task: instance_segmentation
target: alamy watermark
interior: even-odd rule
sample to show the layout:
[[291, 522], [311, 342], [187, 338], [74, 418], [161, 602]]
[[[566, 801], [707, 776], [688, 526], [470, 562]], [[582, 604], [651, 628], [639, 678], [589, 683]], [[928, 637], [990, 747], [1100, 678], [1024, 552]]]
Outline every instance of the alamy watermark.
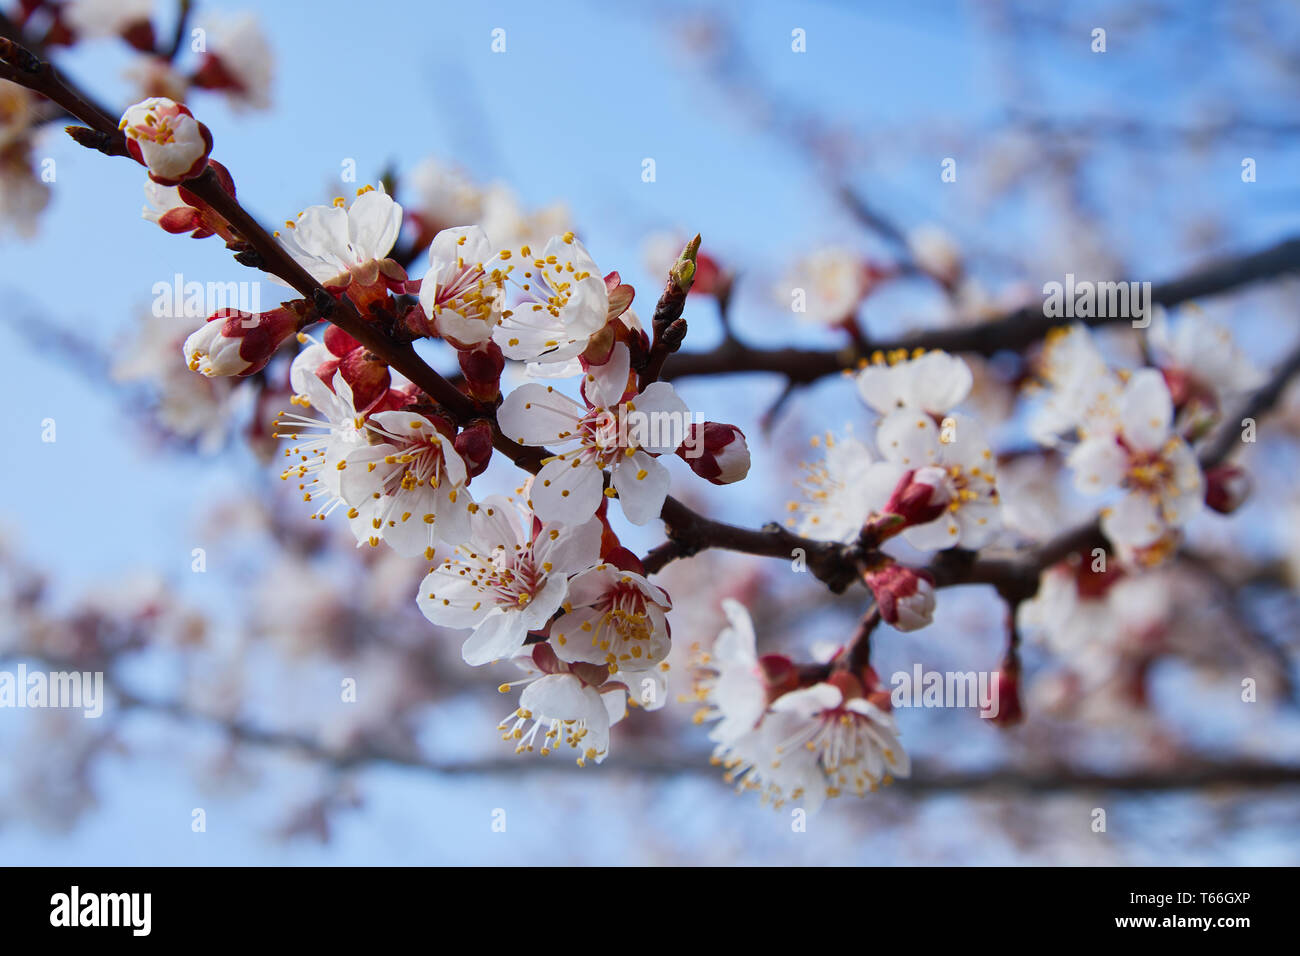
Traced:
[[1065, 282], [1046, 282], [1043, 287], [1043, 315], [1049, 318], [1131, 318], [1133, 328], [1143, 329], [1149, 326], [1155, 304], [1152, 298], [1152, 282], [1096, 282], [1088, 280], [1076, 281], [1074, 273], [1066, 273]]
[[83, 709], [83, 717], [90, 719], [101, 717], [103, 711], [103, 672], [58, 671], [29, 671], [24, 663], [20, 663], [15, 671], [0, 670], [0, 708], [34, 708]]
[[160, 281], [153, 284], [151, 291], [153, 296], [152, 313], [155, 317], [167, 318], [205, 319], [217, 313], [233, 309], [250, 315], [246, 322], [246, 327], [256, 327], [261, 311], [261, 281], [200, 282], [195, 280], [186, 281], [182, 273], [175, 273], [171, 281]]
[[54, 927], [122, 927], [131, 929], [134, 936], [149, 936], [151, 931], [151, 893], [104, 893], [82, 892], [79, 886], [73, 885], [68, 893], [57, 893], [51, 896], [50, 925]]
[[978, 708], [981, 718], [992, 719], [999, 715], [999, 683], [993, 673], [985, 671], [953, 672], [925, 671], [920, 663], [916, 663], [911, 671], [898, 671], [891, 676], [891, 703], [895, 708], [910, 707], [943, 708]]

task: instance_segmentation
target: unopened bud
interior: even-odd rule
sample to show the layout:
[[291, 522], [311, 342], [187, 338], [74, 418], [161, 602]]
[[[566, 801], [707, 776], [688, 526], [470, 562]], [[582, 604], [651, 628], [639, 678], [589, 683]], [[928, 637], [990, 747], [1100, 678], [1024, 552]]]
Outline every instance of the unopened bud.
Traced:
[[490, 339], [472, 349], [462, 349], [457, 352], [460, 366], [465, 379], [468, 394], [473, 398], [480, 401], [493, 401], [500, 396], [500, 382], [505, 360], [500, 347]]
[[752, 462], [744, 433], [734, 425], [712, 422], [691, 425], [686, 437], [677, 453], [697, 475], [715, 484], [721, 485], [736, 482], [746, 477]]
[[366, 412], [386, 396], [391, 386], [391, 373], [388, 365], [364, 348], [357, 348], [339, 361], [338, 369], [352, 390], [355, 408], [360, 412]]
[[1221, 464], [1210, 469], [1205, 473], [1206, 485], [1206, 504], [1214, 510], [1222, 514], [1231, 514], [1249, 497], [1252, 487], [1252, 483], [1246, 471], [1238, 466], [1231, 464]]
[[201, 174], [206, 167], [212, 146], [212, 137], [206, 126], [196, 120], [185, 106], [163, 97], [152, 97], [127, 108], [118, 125], [125, 135], [130, 154], [148, 168], [151, 178], [164, 185], [176, 185]]
[[493, 451], [493, 438], [491, 426], [487, 421], [481, 420], [473, 423], [456, 435], [453, 442], [455, 449], [464, 461], [469, 477], [472, 478], [482, 473], [487, 467]]
[[925, 466], [905, 473], [900, 479], [880, 515], [869, 523], [869, 528], [875, 533], [877, 540], [883, 540], [896, 534], [909, 527], [926, 524], [937, 519], [946, 511], [950, 500], [950, 491], [946, 473], [941, 467]]
[[1019, 663], [1012, 661], [1003, 663], [1002, 667], [992, 677], [997, 710], [988, 719], [995, 725], [1004, 727], [1020, 723], [1024, 718], [1020, 689]]
[[132, 21], [123, 25], [119, 32], [119, 36], [138, 52], [154, 56], [156, 48], [156, 36], [151, 22], [147, 19]]
[[264, 368], [279, 346], [297, 331], [299, 316], [293, 311], [284, 307], [257, 315], [236, 310], [221, 310], [209, 318], [205, 325], [190, 335], [182, 346], [188, 367], [208, 377], [251, 375]]
[[881, 567], [865, 572], [864, 580], [875, 596], [883, 620], [900, 631], [908, 632], [920, 629], [931, 623], [935, 606], [934, 581], [928, 572], [903, 566], [891, 562]]
[[670, 272], [672, 280], [679, 290], [684, 293], [688, 293], [693, 285], [697, 267], [696, 260], [702, 237], [698, 234], [688, 242]]

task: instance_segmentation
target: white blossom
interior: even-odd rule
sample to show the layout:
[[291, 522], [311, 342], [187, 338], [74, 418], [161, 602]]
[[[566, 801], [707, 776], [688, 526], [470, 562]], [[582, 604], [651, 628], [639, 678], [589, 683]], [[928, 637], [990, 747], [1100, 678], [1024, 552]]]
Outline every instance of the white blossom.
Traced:
[[[306, 502], [320, 502], [313, 516], [320, 520], [344, 503], [341, 493], [342, 462], [351, 451], [368, 444], [364, 419], [354, 407], [351, 389], [340, 371], [333, 375], [331, 389], [315, 371], [332, 356], [323, 344], [311, 344], [296, 357], [291, 367], [291, 383], [295, 393], [294, 404], [316, 412], [320, 417], [294, 412], [284, 412], [276, 418], [277, 436], [292, 439], [294, 443], [283, 452], [292, 462], [281, 475], [283, 480], [296, 479]], [[354, 525], [359, 541], [366, 536]]]
[[955, 547], [978, 549], [988, 543], [1001, 527], [1000, 502], [996, 485], [996, 465], [993, 453], [978, 422], [964, 415], [950, 416], [951, 440], [944, 441], [945, 434], [928, 414], [902, 408], [885, 417], [878, 428], [877, 443], [884, 458], [905, 469], [918, 469], [934, 465], [942, 470], [945, 484], [940, 497], [948, 502], [946, 511], [935, 520], [907, 528], [902, 535], [913, 546], [923, 550], [935, 550]]
[[277, 232], [276, 237], [284, 248], [314, 279], [329, 287], [346, 286], [354, 277], [369, 285], [376, 280], [381, 261], [387, 258], [398, 236], [402, 222], [402, 209], [384, 190], [381, 183], [380, 188], [362, 187], [349, 207], [341, 196], [331, 205], [312, 205], [299, 214], [296, 220], [285, 221], [287, 232]]
[[1081, 443], [1070, 452], [1067, 463], [1074, 472], [1075, 486], [1081, 491], [1094, 494], [1118, 488], [1124, 493], [1117, 503], [1103, 511], [1102, 528], [1109, 539], [1125, 547], [1140, 548], [1153, 544], [1169, 530], [1182, 527], [1204, 508], [1204, 481], [1197, 458], [1187, 442], [1173, 431], [1173, 410], [1171, 396], [1158, 369], [1142, 369], [1133, 374], [1123, 388], [1115, 413], [1089, 420]]
[[129, 107], [122, 116], [119, 127], [125, 135], [130, 149], [148, 168], [152, 176], [166, 186], [197, 176], [205, 168], [212, 143], [211, 136], [185, 106], [165, 97], [151, 97]]
[[562, 605], [568, 593], [568, 577], [597, 564], [602, 530], [598, 520], [569, 526], [534, 521], [533, 515], [502, 496], [491, 496], [471, 509], [471, 533], [421, 583], [417, 600], [423, 614], [437, 626], [474, 629], [461, 650], [466, 662], [475, 666], [515, 656], [524, 645], [529, 632], [542, 628]]
[[420, 303], [437, 332], [458, 348], [470, 349], [488, 341], [500, 320], [506, 273], [484, 230], [476, 225], [445, 229], [436, 235], [429, 249], [429, 266], [420, 288]]
[[653, 668], [668, 655], [670, 641], [666, 614], [671, 608], [670, 596], [638, 573], [604, 563], [571, 577], [563, 614], [552, 624], [551, 635], [556, 653], [563, 661], [607, 664], [611, 671], [635, 672]]
[[374, 413], [365, 424], [373, 442], [350, 451], [341, 463], [340, 494], [349, 506], [349, 518], [370, 529], [367, 539], [374, 546], [382, 539], [400, 554], [432, 559], [439, 540], [455, 546], [470, 536], [470, 509], [474, 502], [465, 486], [468, 476], [465, 464], [453, 445], [453, 439], [442, 433], [433, 421], [415, 412], [397, 410]]
[[588, 520], [598, 509], [604, 489], [603, 476], [606, 467], [612, 470], [612, 486], [629, 521], [644, 525], [658, 514], [667, 495], [670, 480], [668, 471], [655, 457], [675, 451], [683, 439], [689, 411], [670, 384], [655, 381], [639, 394], [629, 386], [630, 356], [627, 347], [620, 342], [605, 365], [591, 367], [583, 381], [584, 404], [542, 384], [528, 383], [510, 392], [497, 413], [504, 435], [524, 445], [549, 446], [560, 451], [541, 468], [532, 484], [530, 502], [542, 519], [572, 524]]
[[801, 535], [818, 540], [849, 542], [856, 538], [871, 515], [885, 504], [902, 470], [888, 463], [877, 460], [867, 445], [850, 435], [838, 438], [829, 432], [823, 437], [813, 437], [813, 447], [825, 447], [823, 461], [803, 464], [806, 474], [800, 483], [805, 500], [789, 502], [789, 510], [795, 515], [787, 521]]
[[973, 381], [971, 370], [963, 360], [946, 352], [935, 350], [910, 358], [880, 355], [857, 375], [858, 390], [864, 401], [873, 409], [883, 414], [902, 408], [918, 410], [940, 418], [969, 396]]
[[539, 254], [528, 245], [502, 251], [499, 256], [508, 261], [505, 270], [518, 295], [518, 301], [502, 312], [500, 321], [493, 331], [493, 338], [508, 359], [563, 364], [583, 352], [592, 335], [606, 326], [609, 298], [605, 282], [595, 263], [581, 242], [568, 232], [551, 238]]
[[[797, 261], [776, 290], [778, 297], [787, 308], [791, 306], [796, 292], [802, 291], [804, 310], [795, 314], [809, 322], [826, 325], [833, 325], [853, 320], [858, 307], [870, 290], [871, 280], [864, 257], [851, 249], [840, 247], [828, 247], [817, 251]], [[677, 252], [682, 248], [678, 242]]]

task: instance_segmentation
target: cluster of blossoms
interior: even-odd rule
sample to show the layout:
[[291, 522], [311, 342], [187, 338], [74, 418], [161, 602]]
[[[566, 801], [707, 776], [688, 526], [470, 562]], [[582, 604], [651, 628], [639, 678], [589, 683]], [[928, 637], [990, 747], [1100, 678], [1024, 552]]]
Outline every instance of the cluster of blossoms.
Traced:
[[[216, 13], [202, 17], [174, 49], [172, 36], [161, 36], [153, 24], [154, 0], [23, 0], [10, 16], [20, 34], [35, 39], [41, 48], [54, 49], [107, 38], [118, 38], [135, 54], [126, 74], [141, 98], [183, 102], [197, 89], [220, 95], [234, 110], [261, 110], [270, 107], [273, 55], [255, 16], [250, 13]], [[33, 235], [39, 215], [49, 202], [49, 171], [36, 165], [32, 141], [46, 123], [63, 121], [61, 112], [41, 108], [38, 96], [8, 81], [0, 81], [0, 227], [11, 227], [21, 235]], [[151, 204], [161, 216], [183, 204], [173, 194], [152, 183]], [[165, 127], [185, 138], [188, 124], [167, 123]], [[172, 231], [193, 232], [198, 223], [182, 230], [179, 218], [171, 217]], [[170, 171], [160, 167], [154, 178], [162, 183]], [[149, 141], [138, 140], [137, 149]]]
[[1236, 466], [1222, 465], [1203, 473], [1194, 446], [1218, 424], [1231, 405], [1262, 383], [1262, 375], [1235, 347], [1227, 333], [1193, 310], [1182, 316], [1175, 330], [1162, 312], [1156, 315], [1149, 334], [1155, 366], [1135, 370], [1111, 369], [1085, 326], [1056, 329], [1048, 338], [1040, 362], [1042, 401], [1029, 425], [1031, 434], [1039, 443], [1064, 450], [1076, 489], [1084, 494], [1108, 496], [1101, 517], [1102, 530], [1126, 560], [1144, 564], [1157, 563], [1177, 546], [1182, 529], [1208, 505], [1221, 512], [1233, 511], [1248, 491], [1244, 475]]
[[[425, 213], [411, 216], [382, 187], [307, 208], [274, 234], [281, 253], [319, 284], [313, 295], [256, 315], [223, 309], [188, 337], [182, 348], [188, 368], [210, 378], [259, 376], [284, 345], [303, 344], [287, 370], [295, 408], [279, 416], [276, 437], [289, 439], [285, 472], [321, 520], [341, 510], [357, 543], [427, 562], [416, 603], [430, 623], [467, 632], [461, 655], [471, 667], [510, 660], [524, 671], [519, 705], [499, 726], [518, 751], [572, 751], [579, 764], [606, 759], [612, 727], [635, 705], [654, 710], [665, 702], [671, 599], [620, 540], [611, 521], [615, 501], [628, 523], [642, 526], [662, 514], [672, 479], [663, 458], [679, 455], [698, 476], [718, 485], [741, 480], [749, 470], [749, 447], [735, 425], [697, 421], [671, 385], [659, 380], [654, 356], [666, 326], [648, 334], [633, 311], [634, 290], [616, 272], [602, 273], [573, 230], [525, 240], [537, 223], [507, 227], [511, 242], [496, 241], [484, 224], [443, 220], [486, 207], [486, 197], [444, 170], [425, 189]], [[878, 352], [855, 373], [856, 390], [874, 418], [869, 437], [825, 435], [825, 458], [810, 469], [789, 523], [808, 538], [846, 545], [883, 621], [905, 633], [933, 622], [936, 577], [909, 552], [980, 551], [1004, 532], [996, 459], [980, 420], [959, 410], [971, 397], [976, 378], [967, 362], [944, 351]], [[1128, 566], [1151, 562], [1170, 550], [1175, 534], [1206, 504], [1228, 512], [1245, 494], [1244, 475], [1230, 467], [1203, 474], [1192, 445], [1217, 423], [1226, 401], [1259, 383], [1252, 367], [1221, 337], [1207, 348], [1207, 328], [1171, 330], [1161, 315], [1149, 343], [1159, 367], [1112, 371], [1082, 326], [1052, 334], [1038, 366], [1044, 396], [1029, 431], [1064, 456], [1080, 492], [1115, 493], [1100, 522]], [[864, 794], [910, 771], [888, 701], [873, 670], [847, 648], [822, 665], [799, 667], [783, 655], [758, 656], [749, 614], [735, 602], [725, 605], [731, 626], [718, 638], [695, 689], [721, 761], [742, 787], [813, 810], [840, 793]], [[220, 237], [241, 253], [243, 239], [200, 195], [197, 176], [235, 196], [230, 174], [210, 157], [213, 136], [181, 103], [155, 96], [128, 109], [120, 124], [131, 155], [149, 170], [147, 217], [169, 232]], [[836, 253], [805, 264], [826, 294], [813, 302], [821, 319], [846, 326], [878, 277], [853, 255]], [[1041, 622], [1087, 608], [1115, 582], [1077, 574], [1061, 585], [1061, 568], [1048, 570], [1039, 597], [1022, 608], [1024, 628], [1067, 646], [1074, 639]], [[423, 339], [441, 341], [459, 361], [460, 378], [420, 387], [363, 342], [407, 344]], [[720, 300], [729, 295], [731, 275], [700, 256], [696, 239], [671, 263], [665, 301], [683, 301], [699, 274]], [[510, 498], [473, 487], [498, 452], [532, 473]], [[997, 675], [1006, 723], [1020, 719], [1018, 657], [1012, 648]], [[960, 259], [932, 247], [922, 268], [951, 289], [961, 278]], [[413, 277], [395, 249], [404, 230], [429, 251], [423, 276]], [[344, 308], [358, 325], [330, 325], [316, 338], [305, 330]], [[518, 362], [533, 380], [503, 391], [506, 361]]]
[[1169, 582], [1157, 574], [1134, 574], [1112, 562], [1104, 568], [1100, 561], [1086, 560], [1057, 564], [1042, 575], [1038, 594], [1018, 608], [1018, 625], [1025, 636], [1040, 642], [1064, 664], [1053, 680], [1041, 684], [1048, 689], [1039, 695], [1055, 706], [1054, 698], [1085, 695], [1118, 678], [1131, 685], [1131, 660], [1147, 658], [1161, 646], [1167, 627], [1171, 598]]
[[[573, 231], [553, 236], [540, 245], [501, 246], [479, 224], [449, 225], [431, 237], [424, 276], [412, 279], [392, 253], [408, 217], [384, 188], [363, 187], [354, 198], [307, 208], [275, 234], [281, 249], [339, 303], [345, 302], [384, 335], [440, 340], [455, 352], [461, 367], [460, 393], [476, 414], [446, 407], [336, 324], [314, 338], [304, 330], [321, 319], [322, 301], [292, 300], [258, 315], [223, 309], [187, 338], [182, 349], [189, 368], [208, 377], [256, 376], [286, 343], [305, 342], [288, 369], [294, 407], [277, 418], [277, 436], [289, 439], [285, 472], [320, 519], [342, 511], [358, 543], [425, 560], [430, 568], [417, 593], [418, 607], [434, 625], [468, 631], [461, 655], [472, 666], [514, 660], [528, 672], [519, 708], [501, 727], [521, 750], [573, 748], [580, 763], [605, 759], [610, 729], [631, 704], [654, 710], [665, 702], [670, 596], [647, 580], [638, 558], [622, 546], [610, 520], [613, 501], [633, 525], [657, 518], [669, 493], [670, 474], [660, 458], [677, 454], [698, 475], [718, 485], [741, 480], [750, 466], [744, 435], [735, 426], [696, 420], [671, 385], [647, 377], [652, 342], [630, 307], [635, 293], [614, 271], [604, 275]], [[148, 168], [156, 200], [151, 218], [168, 231], [239, 238], [186, 184], [209, 169], [231, 197], [235, 184], [209, 156], [213, 138], [182, 104], [153, 97], [128, 109], [121, 123], [132, 154]], [[504, 443], [518, 460], [536, 454], [542, 461], [515, 497], [478, 496], [472, 486]], [[534, 380], [501, 395], [505, 361], [522, 362]], [[694, 245], [679, 260], [669, 284], [685, 296], [693, 273]], [[579, 380], [572, 395], [561, 391], [565, 377]]]
[[[1261, 386], [1263, 378], [1221, 329], [1190, 309], [1175, 326], [1162, 312], [1156, 316], [1148, 336], [1154, 367], [1119, 371], [1109, 366], [1087, 329], [1079, 325], [1052, 332], [1037, 366], [1040, 381], [1033, 383], [1040, 400], [1027, 426], [1033, 438], [1061, 453], [1077, 491], [1088, 497], [1105, 495], [1100, 512], [1100, 529], [1117, 550], [1115, 559], [1083, 555], [1044, 571], [1037, 596], [1019, 605], [1018, 626], [1067, 662], [1071, 685], [1078, 694], [1112, 680], [1159, 642], [1169, 610], [1165, 583], [1138, 572], [1174, 553], [1185, 525], [1206, 507], [1228, 514], [1244, 500], [1250, 484], [1239, 466], [1217, 465], [1203, 472], [1195, 447], [1242, 396]], [[894, 535], [917, 551], [978, 550], [992, 544], [1003, 531], [995, 457], [977, 420], [956, 411], [972, 392], [973, 375], [964, 361], [942, 352], [878, 355], [856, 375], [859, 394], [878, 417], [870, 442], [850, 434], [813, 439], [825, 452], [803, 480], [805, 500], [792, 503], [789, 524], [807, 537], [863, 546], [862, 574], [883, 619], [902, 632], [930, 624], [935, 605], [934, 578], [924, 567], [908, 567], [890, 553]], [[794, 767], [780, 756], [784, 746], [760, 732], [767, 719], [733, 742], [732, 722], [724, 719], [714, 733], [724, 760], [743, 769], [742, 782], [781, 794], [807, 791], [808, 767]], [[1013, 648], [996, 675], [1004, 702], [1002, 724], [1020, 719], [1019, 659]], [[729, 715], [729, 668], [721, 665], [718, 682], [706, 684], [706, 698], [717, 712]], [[779, 703], [791, 688], [769, 682], [767, 706], [774, 715], [794, 706]], [[783, 681], [794, 672], [764, 658], [758, 670]], [[727, 663], [733, 637], [715, 647], [715, 658]]]
[[[952, 411], [968, 397], [974, 379], [965, 361], [941, 351], [876, 355], [857, 375], [857, 391], [867, 406], [879, 415], [871, 445], [853, 436], [814, 438], [814, 447], [825, 445], [824, 460], [806, 468], [805, 500], [791, 503], [789, 524], [809, 538], [847, 543], [865, 539], [875, 547], [898, 535], [914, 549], [932, 552], [956, 547], [974, 551], [987, 545], [1001, 528], [996, 462], [982, 427], [975, 418]], [[900, 630], [914, 630], [929, 625], [934, 607], [933, 581], [924, 570], [907, 567], [884, 555], [864, 569], [864, 579], [876, 597], [884, 620]]]
[[813, 677], [804, 676], [790, 659], [780, 654], [757, 655], [753, 621], [744, 606], [730, 598], [723, 603], [729, 626], [716, 638], [710, 653], [701, 655], [694, 697], [700, 704], [695, 721], [716, 721], [708, 736], [715, 744], [713, 760], [727, 769], [728, 779], [744, 791], [754, 791], [778, 808], [792, 801], [812, 814], [828, 799], [848, 793], [861, 796], [910, 773], [910, 762], [898, 739], [898, 730], [890, 712], [890, 696], [869, 667], [858, 673], [838, 667], [839, 654]]
[[[824, 460], [807, 468], [804, 501], [791, 503], [790, 525], [814, 540], [867, 544], [872, 556], [862, 562], [862, 579], [874, 596], [881, 619], [903, 632], [931, 624], [935, 603], [934, 578], [923, 568], [907, 566], [878, 548], [897, 537], [915, 550], [978, 549], [989, 543], [1001, 528], [995, 459], [978, 421], [954, 411], [969, 395], [974, 379], [963, 360], [940, 351], [876, 355], [857, 373], [857, 389], [866, 406], [878, 415], [870, 444], [850, 434], [813, 439], [814, 447], [824, 446]], [[802, 668], [781, 654], [757, 655], [753, 623], [743, 605], [727, 600], [723, 605], [730, 624], [701, 658], [694, 697], [702, 705], [696, 720], [717, 720], [709, 736], [715, 743], [714, 758], [742, 790], [755, 790], [778, 807], [792, 801], [812, 813], [828, 798], [850, 793], [861, 796], [910, 773], [910, 760], [900, 744], [888, 694], [869, 665], [854, 669], [844, 648], [823, 665]], [[1009, 700], [1015, 700], [1011, 674], [998, 674]]]

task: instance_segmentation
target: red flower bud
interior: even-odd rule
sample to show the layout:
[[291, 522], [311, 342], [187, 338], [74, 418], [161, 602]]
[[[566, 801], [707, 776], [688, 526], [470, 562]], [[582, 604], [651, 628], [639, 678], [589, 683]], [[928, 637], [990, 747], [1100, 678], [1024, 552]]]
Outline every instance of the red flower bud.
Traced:
[[881, 513], [868, 523], [868, 527], [875, 536], [877, 541], [882, 541], [912, 526], [926, 524], [940, 517], [946, 510], [950, 499], [946, 473], [942, 468], [927, 466], [907, 471], [900, 479]]
[[1241, 467], [1231, 464], [1221, 464], [1206, 471], [1206, 504], [1214, 510], [1222, 514], [1232, 514], [1249, 496], [1252, 485], [1249, 475]]
[[122, 27], [119, 34], [131, 47], [140, 52], [152, 55], [155, 53], [156, 41], [154, 30], [148, 18], [131, 22]]
[[903, 566], [891, 562], [879, 568], [867, 571], [864, 575], [864, 580], [875, 596], [883, 620], [901, 631], [907, 632], [922, 628], [931, 623], [935, 604], [934, 579], [928, 572]]
[[697, 252], [695, 259], [695, 272], [690, 294], [714, 296], [722, 294], [730, 284], [731, 278], [722, 268], [716, 259], [705, 253]]
[[211, 316], [205, 325], [190, 335], [182, 347], [190, 368], [210, 377], [251, 375], [264, 368], [279, 346], [298, 330], [299, 315], [288, 307], [282, 307], [272, 311], [256, 315], [236, 310], [222, 310]]
[[1001, 727], [1014, 725], [1022, 721], [1024, 716], [1020, 693], [1019, 662], [1011, 661], [1004, 661], [1003, 666], [993, 675], [992, 686], [995, 693], [996, 711], [987, 718], [994, 724]]
[[220, 57], [212, 53], [206, 53], [199, 67], [194, 73], [191, 79], [194, 86], [205, 89], [214, 90], [226, 90], [238, 93], [244, 92], [245, 88], [236, 75], [228, 69]]
[[743, 432], [734, 425], [711, 422], [691, 425], [685, 439], [676, 452], [696, 474], [715, 484], [722, 485], [739, 481], [747, 475], [751, 462], [750, 455]]
[[332, 354], [340, 358], [345, 357], [361, 346], [359, 342], [339, 327], [334, 325], [328, 325], [323, 336], [323, 342]]
[[491, 425], [486, 421], [479, 420], [475, 422], [456, 435], [453, 442], [455, 449], [465, 462], [469, 478], [472, 478], [482, 473], [487, 467], [493, 451]]
[[339, 371], [352, 390], [354, 406], [358, 412], [369, 412], [373, 406], [386, 397], [391, 385], [391, 375], [388, 365], [363, 348], [358, 348], [339, 360]]
[[479, 401], [493, 401], [500, 396], [500, 380], [504, 365], [504, 356], [499, 346], [491, 339], [471, 350], [458, 350], [458, 357], [461, 369], [465, 377], [467, 394]]

